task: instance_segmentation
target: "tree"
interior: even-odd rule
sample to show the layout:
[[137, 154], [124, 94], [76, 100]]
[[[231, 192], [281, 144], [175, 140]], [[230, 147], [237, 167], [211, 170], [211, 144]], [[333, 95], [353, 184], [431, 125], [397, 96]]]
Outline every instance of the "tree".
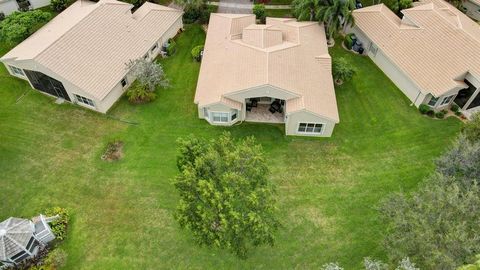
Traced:
[[141, 58], [133, 61], [130, 61], [127, 65], [127, 69], [131, 70], [132, 75], [136, 78], [140, 85], [146, 87], [150, 92], [154, 92], [157, 87], [165, 88], [169, 86], [169, 82], [165, 75], [163, 68], [160, 64], [154, 61], [149, 61], [145, 59]]
[[396, 260], [408, 256], [420, 265], [422, 269], [453, 269], [472, 258], [474, 254], [480, 250], [480, 239], [478, 235], [480, 228], [480, 191], [478, 185], [473, 185], [467, 190], [463, 190], [454, 178], [435, 173], [417, 192], [413, 192], [411, 199], [403, 194], [396, 194], [386, 200], [381, 209], [381, 213], [388, 225], [387, 235], [385, 241], [385, 247], [391, 259]]
[[351, 65], [345, 58], [341, 57], [339, 58], [335, 58], [333, 59], [332, 68], [332, 74], [336, 83], [340, 85], [344, 82], [351, 80], [355, 72], [354, 68]]
[[480, 270], [480, 254], [476, 256], [476, 261], [474, 263], [465, 265], [458, 268], [456, 269], [459, 270]]
[[463, 126], [462, 131], [462, 132], [468, 140], [473, 141], [480, 141], [480, 113], [475, 113], [467, 123]]
[[256, 18], [257, 19], [261, 21], [263, 23], [265, 22], [266, 14], [265, 5], [263, 4], [255, 4], [253, 8], [253, 14], [255, 14]]
[[232, 139], [229, 133], [225, 133], [216, 140], [207, 141], [193, 137], [181, 140], [179, 150], [180, 154], [177, 159], [177, 167], [181, 173], [174, 179], [174, 184], [180, 195], [180, 199], [175, 216], [181, 227], [187, 229], [192, 232], [196, 242], [201, 245], [212, 246], [227, 249], [241, 258], [246, 258], [250, 248], [265, 244], [274, 245], [274, 234], [278, 227], [278, 222], [275, 216], [276, 211], [273, 186], [268, 179], [268, 171], [261, 146], [257, 144], [253, 137], [237, 142]]
[[462, 190], [466, 190], [470, 189], [472, 185], [480, 185], [480, 141], [474, 142], [470, 141], [464, 136], [460, 136], [449, 151], [448, 151], [440, 158], [436, 162], [437, 172], [443, 175], [450, 177], [457, 183]]
[[412, 0], [383, 0], [379, 2], [381, 2], [383, 3], [390, 9], [395, 13], [398, 15], [401, 15], [401, 10], [409, 8], [412, 6]]
[[317, 18], [320, 6], [319, 4], [320, 4], [318, 0], [296, 0], [292, 1], [292, 7], [294, 16], [300, 21], [306, 21], [304, 20], [313, 21]]
[[39, 25], [48, 22], [51, 17], [51, 13], [40, 10], [32, 10], [34, 11], [20, 12], [15, 12], [7, 16], [6, 16], [4, 20], [0, 22], [0, 36], [1, 40], [10, 43], [14, 43], [19, 42], [25, 39], [37, 29], [38, 29]]
[[68, 5], [68, 0], [51, 0], [50, 3], [50, 5], [54, 11], [59, 12], [60, 12], [66, 9]]
[[351, 13], [355, 8], [355, 0], [329, 0], [328, 5], [324, 5], [320, 7], [317, 16], [319, 21], [325, 23], [327, 31], [326, 32], [328, 40], [332, 40], [337, 33], [344, 27], [353, 25], [354, 21], [353, 17]]

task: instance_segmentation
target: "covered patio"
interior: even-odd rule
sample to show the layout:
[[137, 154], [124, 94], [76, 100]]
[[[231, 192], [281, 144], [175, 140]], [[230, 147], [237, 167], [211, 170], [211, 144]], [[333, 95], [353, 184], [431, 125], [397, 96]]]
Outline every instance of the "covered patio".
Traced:
[[246, 99], [246, 116], [245, 121], [253, 122], [272, 123], [285, 123], [285, 118], [284, 109], [285, 101], [268, 97], [263, 97], [259, 98], [252, 98]]

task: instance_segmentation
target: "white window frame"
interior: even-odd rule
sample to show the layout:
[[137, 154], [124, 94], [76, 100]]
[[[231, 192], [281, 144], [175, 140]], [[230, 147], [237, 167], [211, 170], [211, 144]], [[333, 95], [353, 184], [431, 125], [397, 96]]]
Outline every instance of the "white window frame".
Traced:
[[75, 99], [77, 102], [79, 104], [90, 107], [95, 108], [95, 104], [93, 100], [89, 98], [79, 95], [74, 93], [73, 96], [74, 94]]
[[[230, 112], [218, 111], [208, 111], [209, 115], [209, 117], [208, 119], [213, 123], [218, 123], [223, 124], [230, 123], [231, 121], [231, 114]], [[226, 117], [227, 121], [216, 121], [214, 120], [215, 116], [214, 115], [216, 114], [226, 114]], [[220, 118], [222, 118], [221, 116]]]
[[14, 75], [19, 76], [25, 77], [25, 73], [24, 73], [23, 69], [10, 65], [9, 66], [9, 67], [11, 71]]
[[[432, 96], [427, 104], [428, 106], [432, 107], [432, 108], [436, 106], [439, 100], [439, 98], [437, 98], [433, 96]], [[433, 100], [435, 100], [435, 103], [432, 105], [429, 103]]]
[[[319, 135], [321, 135], [324, 133], [326, 124], [324, 123], [316, 122], [318, 123], [310, 122], [299, 122], [297, 126], [296, 132], [299, 134]], [[300, 131], [300, 125], [302, 124], [306, 124], [306, 129], [310, 123], [310, 125], [312, 124], [314, 125], [313, 130], [316, 128], [316, 125], [321, 125], [321, 129], [320, 132], [316, 132], [312, 131], [311, 132], [304, 130], [306, 131]]]
[[455, 94], [453, 95], [446, 96], [442, 98], [442, 101], [441, 101], [439, 106], [443, 106], [448, 104], [453, 100], [456, 95]]

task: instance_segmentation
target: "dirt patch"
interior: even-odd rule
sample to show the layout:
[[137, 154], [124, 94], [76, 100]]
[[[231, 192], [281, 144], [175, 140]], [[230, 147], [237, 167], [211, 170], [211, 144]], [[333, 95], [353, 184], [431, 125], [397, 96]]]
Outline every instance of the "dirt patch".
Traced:
[[123, 158], [123, 147], [124, 145], [122, 141], [116, 141], [108, 143], [107, 147], [104, 153], [101, 157], [102, 160], [107, 161], [115, 161], [119, 160]]

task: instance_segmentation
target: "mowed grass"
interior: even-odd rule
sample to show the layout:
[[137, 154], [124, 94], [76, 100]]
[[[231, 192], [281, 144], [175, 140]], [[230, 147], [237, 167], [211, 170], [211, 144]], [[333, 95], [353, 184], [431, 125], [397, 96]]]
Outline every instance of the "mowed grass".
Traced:
[[[386, 195], [399, 190], [409, 191], [416, 188], [424, 176], [433, 171], [433, 162], [450, 144], [462, 124], [455, 119], [435, 120], [421, 116], [405, 97], [368, 58], [349, 54], [338, 46], [331, 50], [333, 57], [345, 56], [358, 70], [354, 80], [339, 87], [336, 91], [341, 122], [336, 127], [332, 138], [313, 138], [285, 137], [283, 125], [245, 123], [229, 128], [214, 127], [197, 118], [197, 109], [193, 101], [199, 65], [191, 59], [190, 49], [204, 42], [205, 35], [199, 26], [190, 26], [178, 39], [178, 51], [175, 56], [161, 61], [172, 84], [170, 88], [158, 92], [158, 99], [148, 105], [132, 106], [123, 97], [106, 116], [70, 104], [56, 105], [52, 99], [30, 89], [26, 82], [10, 77], [2, 66], [0, 80], [0, 169], [1, 173], [0, 220], [12, 216], [31, 217], [48, 207], [58, 205], [68, 208], [73, 213], [68, 238], [61, 246], [69, 253], [66, 269], [313, 269], [335, 260], [348, 269], [360, 269], [363, 256], [386, 259], [381, 244], [385, 228], [375, 208]], [[171, 180], [176, 174], [176, 139], [190, 134], [213, 139], [226, 129], [238, 138], [254, 135], [264, 147], [271, 172], [270, 178], [278, 187], [279, 217], [282, 223], [274, 248], [262, 247], [252, 251], [249, 258], [243, 261], [222, 250], [196, 246], [188, 232], [181, 230], [173, 218], [178, 197]], [[119, 162], [107, 163], [99, 159], [107, 143], [115, 138], [125, 142], [125, 158]]]

